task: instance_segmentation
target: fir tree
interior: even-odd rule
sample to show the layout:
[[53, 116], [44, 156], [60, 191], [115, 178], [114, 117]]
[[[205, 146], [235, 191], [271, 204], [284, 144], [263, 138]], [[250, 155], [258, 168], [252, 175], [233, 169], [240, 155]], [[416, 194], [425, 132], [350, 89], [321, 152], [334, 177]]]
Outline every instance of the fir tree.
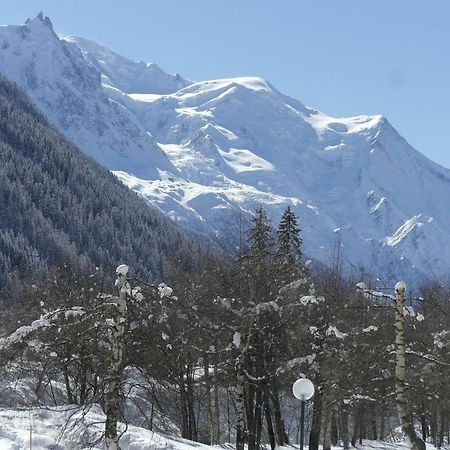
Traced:
[[252, 226], [249, 233], [250, 241], [250, 251], [251, 257], [258, 261], [268, 260], [272, 249], [273, 242], [271, 225], [266, 213], [263, 208], [258, 208], [255, 215], [251, 220]]
[[249, 281], [250, 293], [250, 300], [257, 303], [265, 301], [269, 301], [273, 276], [271, 265], [273, 261], [273, 248], [274, 244], [272, 234], [272, 227], [265, 211], [260, 207], [252, 219], [252, 227], [249, 233], [249, 248], [247, 258], [247, 276]]
[[292, 277], [298, 274], [300, 267], [300, 262], [302, 255], [301, 244], [302, 246], [302, 240], [300, 236], [300, 230], [297, 218], [294, 212], [288, 206], [283, 214], [277, 231], [276, 250], [276, 256], [278, 277], [280, 282], [285, 282], [292, 281]]
[[300, 236], [300, 231], [297, 218], [294, 212], [288, 206], [282, 216], [277, 232], [277, 254], [290, 260], [288, 262], [296, 262], [302, 255], [301, 245], [303, 241]]

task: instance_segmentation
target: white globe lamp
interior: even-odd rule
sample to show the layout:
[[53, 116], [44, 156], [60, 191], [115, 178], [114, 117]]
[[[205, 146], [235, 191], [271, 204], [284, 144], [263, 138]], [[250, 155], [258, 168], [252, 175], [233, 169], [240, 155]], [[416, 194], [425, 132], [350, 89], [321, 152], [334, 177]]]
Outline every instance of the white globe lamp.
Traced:
[[300, 445], [300, 450], [303, 450], [304, 440], [304, 425], [305, 409], [305, 405], [306, 401], [312, 398], [314, 394], [315, 390], [313, 383], [309, 379], [303, 378], [299, 378], [293, 385], [292, 390], [295, 397], [301, 401], [301, 409], [299, 441]]
[[313, 397], [315, 390], [313, 383], [308, 379], [302, 378], [295, 381], [292, 388], [293, 393], [296, 398], [302, 401], [306, 401]]

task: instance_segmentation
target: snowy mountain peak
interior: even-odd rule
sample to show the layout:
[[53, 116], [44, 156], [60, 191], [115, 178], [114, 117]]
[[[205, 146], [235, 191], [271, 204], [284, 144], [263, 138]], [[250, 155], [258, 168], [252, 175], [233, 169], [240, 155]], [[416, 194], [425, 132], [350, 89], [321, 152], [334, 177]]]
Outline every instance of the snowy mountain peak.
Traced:
[[112, 51], [106, 47], [97, 43], [81, 37], [73, 36], [64, 36], [62, 39], [74, 45], [81, 50], [86, 59], [96, 67], [101, 72], [104, 77], [104, 82], [113, 86], [125, 93], [160, 94], [166, 94], [174, 92], [192, 83], [185, 79], [178, 74], [170, 74], [164, 71], [156, 63], [135, 62]]
[[36, 104], [58, 128], [96, 160], [113, 170], [126, 169], [145, 178], [158, 177], [158, 169], [169, 171], [175, 170], [168, 159], [154, 141], [148, 131], [140, 124], [135, 115], [111, 97], [110, 92], [103, 90], [101, 82], [101, 72], [97, 66], [86, 59], [78, 47], [64, 40], [60, 40], [54, 32], [49, 19], [40, 14], [35, 18], [27, 21], [26, 25], [0, 27], [0, 72], [9, 78], [14, 80], [28, 92]]
[[42, 11], [37, 14], [37, 15], [34, 19], [30, 19], [30, 18], [26, 20], [25, 24], [31, 27], [39, 26], [43, 25], [53, 33], [54, 33], [54, 31], [52, 23], [49, 17], [45, 16], [44, 15]]

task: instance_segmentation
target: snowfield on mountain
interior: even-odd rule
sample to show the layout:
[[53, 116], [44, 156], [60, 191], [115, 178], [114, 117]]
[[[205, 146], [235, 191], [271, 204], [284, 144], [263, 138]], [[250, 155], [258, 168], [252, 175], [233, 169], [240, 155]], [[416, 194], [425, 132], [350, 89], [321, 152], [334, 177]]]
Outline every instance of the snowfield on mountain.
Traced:
[[20, 84], [53, 123], [85, 152], [114, 172], [123, 182], [181, 225], [202, 235], [224, 240], [227, 230], [237, 230], [257, 206], [263, 206], [272, 218], [277, 219], [288, 204], [300, 218], [305, 252], [327, 265], [337, 248], [347, 267], [357, 273], [372, 273], [388, 283], [403, 277], [417, 286], [423, 279], [447, 276], [450, 265], [450, 172], [416, 151], [383, 116], [360, 116], [348, 118], [333, 118], [283, 94], [264, 79], [249, 77], [193, 82], [178, 75], [167, 74], [155, 64], [135, 63], [94, 42], [78, 37], [57, 37], [49, 19], [40, 15], [23, 25], [0, 27], [0, 72]]

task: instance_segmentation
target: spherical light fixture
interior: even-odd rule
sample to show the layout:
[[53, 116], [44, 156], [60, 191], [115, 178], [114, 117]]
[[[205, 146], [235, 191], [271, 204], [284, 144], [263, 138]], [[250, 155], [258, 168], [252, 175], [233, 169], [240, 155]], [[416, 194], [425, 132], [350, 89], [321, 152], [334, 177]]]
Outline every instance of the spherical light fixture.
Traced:
[[300, 400], [304, 401], [308, 400], [313, 397], [315, 391], [313, 383], [309, 379], [303, 378], [299, 378], [293, 385], [292, 390], [295, 397]]
[[299, 444], [300, 450], [303, 450], [304, 440], [304, 432], [305, 410], [305, 405], [306, 401], [312, 398], [315, 391], [313, 383], [309, 379], [303, 378], [299, 378], [293, 385], [292, 390], [295, 397], [301, 401], [301, 412], [300, 421], [299, 440]]

